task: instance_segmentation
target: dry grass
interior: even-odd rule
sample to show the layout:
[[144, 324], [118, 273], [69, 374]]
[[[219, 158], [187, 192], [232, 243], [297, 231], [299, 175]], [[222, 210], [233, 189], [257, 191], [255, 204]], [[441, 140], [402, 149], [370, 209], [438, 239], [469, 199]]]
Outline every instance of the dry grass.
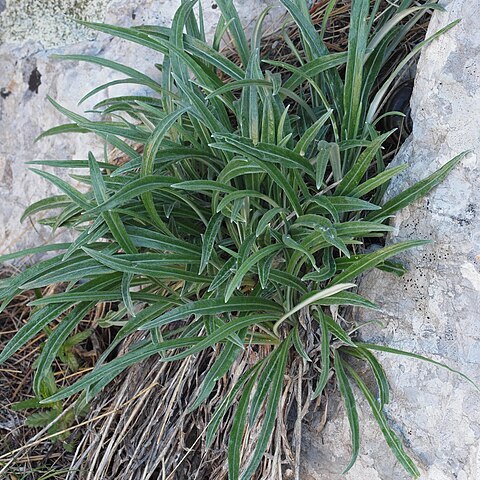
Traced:
[[[165, 480], [182, 479], [215, 479], [222, 480], [227, 478], [226, 452], [231, 419], [228, 414], [212, 447], [206, 454], [203, 434], [212, 415], [225, 393], [230, 390], [246, 367], [268, 353], [265, 347], [247, 347], [243, 356], [235, 365], [230, 375], [221, 379], [208, 401], [194, 412], [188, 412], [187, 408], [195, 399], [208, 366], [216, 359], [217, 352], [213, 350], [178, 362], [163, 363], [159, 357], [150, 359], [131, 368], [116, 380], [98, 399], [94, 400], [89, 417], [91, 421], [76, 451], [71, 471], [66, 480], [81, 479], [92, 480], [147, 479], [152, 478]], [[263, 463], [258, 479], [299, 478], [294, 469], [300, 450], [301, 424], [299, 420], [307, 414], [314, 381], [318, 376], [318, 366], [312, 365], [309, 372], [301, 371], [303, 363], [296, 361], [289, 370], [290, 374], [281, 403], [282, 421], [278, 423], [267, 455]], [[245, 440], [247, 458], [252, 453], [258, 431], [257, 425], [252, 425]], [[320, 345], [320, 340], [311, 328], [310, 348]], [[123, 348], [128, 349], [128, 343], [139, 338], [131, 338]], [[261, 415], [256, 424], [262, 421]], [[316, 408], [320, 407], [320, 398]]]
[[[33, 372], [33, 363], [38, 354], [46, 333], [39, 333], [33, 340], [29, 342], [0, 367], [0, 478], [31, 480], [43, 479], [45, 475], [53, 475], [49, 478], [64, 479], [73, 456], [65, 450], [63, 441], [55, 441], [55, 435], [47, 442], [48, 428], [34, 428], [27, 426], [25, 422], [32, 410], [15, 410], [13, 404], [35, 397], [32, 390]], [[76, 347], [74, 353], [81, 366], [75, 373], [58, 361], [54, 365], [54, 374], [59, 386], [68, 386], [93, 367], [98, 356], [108, 343], [108, 332], [97, 331], [86, 341]], [[32, 308], [27, 304], [36, 298], [35, 291], [27, 291], [14, 299], [7, 309], [0, 314], [0, 351], [29, 318]], [[95, 326], [103, 312], [97, 310], [83, 321], [76, 332]], [[80, 433], [75, 427], [64, 441], [69, 443], [74, 442]], [[4, 268], [0, 274], [2, 278], [16, 273], [13, 268]], [[47, 295], [58, 292], [62, 286], [57, 286], [54, 293], [51, 289], [45, 289], [41, 295]], [[65, 414], [70, 405], [64, 405]]]

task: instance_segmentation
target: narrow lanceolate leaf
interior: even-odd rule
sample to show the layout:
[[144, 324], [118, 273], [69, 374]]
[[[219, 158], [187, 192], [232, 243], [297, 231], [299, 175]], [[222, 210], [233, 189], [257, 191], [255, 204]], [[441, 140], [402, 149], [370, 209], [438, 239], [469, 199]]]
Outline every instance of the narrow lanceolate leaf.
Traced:
[[259, 436], [257, 440], [254, 452], [250, 463], [241, 476], [241, 480], [249, 480], [257, 468], [263, 456], [271, 437], [277, 416], [277, 412], [281, 395], [283, 390], [283, 381], [291, 338], [286, 338], [279, 347], [279, 358], [275, 365], [275, 373], [272, 382], [265, 410], [265, 414]]
[[345, 350], [351, 355], [357, 358], [359, 358], [365, 361], [369, 364], [376, 379], [379, 395], [378, 395], [381, 408], [382, 408], [389, 403], [389, 386], [387, 378], [384, 370], [380, 363], [372, 353], [367, 349], [361, 347], [354, 349], [348, 349], [348, 346]]
[[[128, 235], [119, 214], [115, 212], [106, 211], [102, 214], [114, 238], [127, 253], [136, 253], [137, 249]], [[98, 204], [104, 203], [108, 198], [107, 189], [98, 164], [95, 158], [91, 152], [89, 152], [88, 159], [88, 164], [90, 169], [90, 173], [94, 194]]]
[[343, 129], [349, 139], [355, 138], [360, 124], [360, 118], [362, 107], [362, 99], [363, 75], [365, 56], [369, 32], [367, 18], [369, 11], [370, 2], [366, 0], [354, 0], [352, 3], [348, 43], [348, 56], [345, 77], [345, 82], [343, 100], [344, 112]]
[[314, 269], [317, 269], [316, 264], [316, 262], [314, 256], [305, 248], [299, 243], [294, 240], [288, 235], [283, 235], [282, 237], [282, 241], [285, 245], [287, 248], [292, 249], [298, 251], [304, 255], [306, 257], [307, 257], [311, 264]]
[[241, 396], [236, 406], [236, 410], [233, 419], [228, 442], [228, 464], [229, 480], [238, 480], [240, 469], [241, 454], [243, 449], [243, 440], [244, 434], [247, 424], [246, 420], [249, 406], [251, 393], [256, 381], [256, 376], [253, 376], [247, 383], [244, 388]]
[[266, 212], [262, 216], [259, 221], [256, 228], [255, 233], [257, 237], [261, 235], [271, 223], [276, 216], [282, 214], [287, 210], [278, 207], [270, 209]]
[[328, 198], [338, 213], [357, 211], [363, 211], [378, 210], [382, 207], [380, 207], [367, 201], [361, 200], [359, 198], [344, 196], [339, 196], [335, 195]]
[[282, 311], [282, 306], [270, 300], [257, 297], [232, 297], [227, 303], [221, 298], [198, 300], [175, 308], [161, 315], [157, 318], [143, 325], [140, 329], [147, 330], [170, 322], [181, 320], [186, 320], [191, 315], [195, 315], [197, 318], [204, 315], [216, 315], [231, 312], [239, 312], [239, 313], [256, 311], [271, 312], [274, 314]]
[[352, 347], [357, 348], [356, 344], [352, 340], [349, 335], [331, 316], [324, 314], [324, 318], [328, 329], [337, 339], [341, 341], [347, 345]]
[[467, 376], [459, 371], [441, 362], [436, 361], [427, 357], [417, 354], [387, 346], [375, 344], [367, 343], [357, 343], [357, 345], [369, 350], [374, 350], [389, 353], [400, 355], [424, 361], [445, 369], [460, 376], [473, 385], [476, 389], [480, 391], [480, 387], [472, 380]]
[[219, 406], [218, 406], [208, 424], [206, 435], [206, 448], [209, 449], [214, 439], [220, 424], [227, 410], [232, 404], [238, 394], [249, 379], [258, 374], [263, 365], [263, 359], [244, 373], [239, 379], [235, 385], [222, 400]]
[[98, 382], [103, 382], [103, 387], [107, 384], [127, 368], [132, 365], [140, 362], [156, 354], [166, 350], [188, 347], [198, 342], [198, 337], [188, 338], [187, 337], [166, 341], [159, 344], [146, 344], [140, 348], [131, 351], [117, 358], [106, 364], [100, 366], [88, 373], [78, 381], [67, 387], [60, 390], [53, 395], [41, 401], [42, 405], [58, 401], [71, 396], [81, 391], [94, 385]]
[[285, 320], [293, 315], [297, 312], [304, 308], [316, 303], [321, 299], [329, 297], [338, 293], [342, 291], [356, 286], [355, 284], [349, 283], [339, 284], [335, 286], [329, 287], [321, 291], [310, 294], [307, 298], [300, 302], [293, 308], [288, 312], [283, 315], [276, 323], [273, 329], [275, 334], [278, 335], [278, 329]]
[[39, 136], [35, 138], [35, 142], [43, 138], [59, 134], [68, 133], [89, 133], [88, 129], [80, 127], [75, 123], [71, 124], [67, 124], [59, 125], [42, 132]]
[[45, 307], [36, 311], [29, 320], [14, 336], [2, 350], [0, 353], [0, 364], [4, 363], [10, 357], [44, 328], [60, 316], [63, 312], [69, 308], [69, 305], [66, 306], [62, 304]]
[[258, 378], [258, 384], [250, 402], [249, 421], [250, 428], [252, 427], [257, 419], [260, 412], [261, 408], [264, 403], [272, 383], [273, 378], [275, 374], [275, 369], [281, 350], [282, 349], [276, 348], [263, 360], [265, 364]]
[[326, 317], [322, 310], [318, 310], [318, 314], [320, 323], [321, 333], [321, 371], [316, 387], [312, 396], [312, 400], [316, 398], [321, 395], [327, 384], [329, 378], [330, 368], [330, 338], [328, 326], [327, 322]]
[[59, 323], [49, 336], [43, 346], [42, 351], [37, 361], [37, 367], [34, 378], [33, 387], [37, 396], [41, 396], [41, 385], [42, 381], [51, 371], [51, 366], [60, 349], [67, 339], [70, 334], [94, 305], [92, 302], [85, 302], [76, 306], [66, 317], [61, 319]]
[[150, 175], [133, 180], [126, 185], [118, 189], [108, 200], [94, 208], [89, 209], [88, 213], [92, 215], [98, 214], [124, 204], [131, 199], [158, 190], [166, 189], [179, 182], [179, 180], [173, 177], [152, 175]]
[[96, 64], [124, 74], [135, 80], [135, 83], [139, 83], [150, 87], [154, 90], [159, 91], [160, 85], [148, 76], [132, 68], [114, 61], [95, 56], [85, 55], [72, 54], [68, 55], [52, 55], [52, 58], [56, 58], [64, 60], [81, 61]]
[[[193, 403], [189, 407], [189, 411], [195, 410], [210, 394], [214, 388], [218, 380], [227, 373], [240, 353], [242, 349], [237, 345], [232, 342], [227, 342], [223, 348], [220, 354], [206, 374], [197, 397]], [[245, 336], [246, 330], [245, 328], [244, 332], [239, 333], [238, 336], [243, 340]]]
[[294, 150], [294, 151], [302, 156], [304, 156], [311, 144], [315, 139], [320, 130], [324, 125], [328, 119], [332, 114], [333, 110], [330, 109], [315, 122], [312, 126], [307, 129], [298, 142]]
[[215, 138], [232, 145], [239, 154], [248, 155], [259, 159], [265, 162], [273, 162], [286, 167], [299, 168], [313, 176], [313, 169], [309, 162], [298, 153], [289, 149], [275, 145], [259, 143], [255, 146], [250, 139], [231, 134], [216, 134]]
[[270, 314], [256, 314], [237, 317], [233, 320], [218, 327], [209, 335], [205, 337], [197, 337], [198, 341], [191, 347], [179, 353], [162, 358], [162, 361], [166, 362], [179, 360], [198, 353], [221, 342], [229, 341], [233, 338], [237, 340], [236, 334], [246, 328], [264, 323], [271, 322], [272, 319]]
[[47, 172], [40, 170], [31, 168], [31, 170], [42, 177], [46, 179], [61, 190], [76, 204], [83, 209], [90, 209], [90, 204], [85, 195], [78, 191], [65, 181]]
[[133, 281], [134, 275], [131, 273], [127, 272], [122, 275], [121, 289], [122, 299], [126, 308], [128, 312], [131, 316], [135, 316], [134, 307], [130, 290], [132, 279]]
[[[165, 137], [172, 126], [182, 114], [186, 112], [189, 108], [182, 108], [167, 115], [156, 127], [145, 147], [141, 168], [141, 177], [146, 177], [153, 172], [155, 157]], [[150, 192], [142, 193], [142, 198], [146, 209], [153, 219], [163, 231], [169, 232], [163, 221], [158, 214], [154, 203], [152, 193]]]
[[233, 268], [237, 260], [232, 256], [220, 269], [215, 276], [212, 281], [209, 287], [208, 292], [212, 292], [216, 290], [225, 283], [232, 274]]
[[228, 302], [231, 297], [236, 289], [240, 286], [242, 281], [244, 277], [250, 270], [253, 267], [257, 264], [263, 259], [272, 255], [282, 249], [284, 245], [278, 244], [274, 244], [263, 248], [251, 255], [239, 266], [233, 278], [227, 287], [225, 294], [225, 302]]
[[352, 452], [351, 460], [343, 473], [344, 475], [353, 466], [358, 456], [360, 444], [360, 438], [358, 414], [355, 399], [344, 368], [344, 363], [337, 349], [334, 355], [334, 365], [336, 376], [338, 386], [344, 402], [346, 412], [350, 427], [351, 434]]
[[445, 179], [449, 173], [464, 157], [469, 152], [467, 151], [456, 156], [427, 178], [418, 182], [390, 200], [385, 203], [379, 211], [373, 212], [367, 216], [367, 220], [372, 221], [381, 221], [415, 201], [426, 194]]
[[421, 475], [418, 469], [412, 460], [405, 451], [402, 445], [402, 442], [388, 424], [387, 420], [381, 409], [381, 407], [363, 381], [354, 370], [347, 363], [347, 368], [350, 374], [355, 381], [368, 402], [374, 415], [375, 419], [379, 425], [382, 432], [388, 445], [401, 464], [412, 478], [417, 478]]
[[317, 191], [321, 189], [324, 183], [326, 170], [330, 156], [330, 148], [327, 142], [322, 141], [318, 147], [318, 153], [315, 162], [315, 177]]
[[385, 184], [400, 173], [409, 167], [406, 165], [400, 165], [400, 166], [389, 168], [362, 183], [352, 190], [350, 194], [353, 197], [361, 197], [374, 190], [380, 186]]
[[372, 309], [377, 309], [379, 308], [376, 304], [361, 296], [355, 293], [343, 291], [335, 294], [331, 296], [321, 299], [316, 302], [317, 304], [325, 306], [336, 305], [346, 305], [355, 306]]
[[291, 0], [281, 0], [281, 2], [293, 17], [302, 34], [302, 37], [306, 47], [310, 49], [313, 55], [313, 58], [320, 57], [328, 53], [323, 41], [318, 34], [309, 17], [305, 15], [305, 11], [297, 5]]
[[415, 240], [411, 241], [407, 241], [401, 242], [385, 247], [370, 254], [365, 255], [351, 265], [340, 274], [333, 279], [332, 284], [339, 284], [343, 282], [352, 280], [365, 271], [375, 267], [375, 266], [389, 258], [408, 249], [418, 247], [429, 243], [429, 241], [419, 240]]
[[224, 217], [221, 213], [217, 213], [212, 216], [209, 222], [204, 235], [202, 245], [202, 254], [200, 264], [199, 273], [201, 274], [208, 264], [213, 251], [214, 245], [220, 229], [220, 227]]
[[362, 153], [356, 162], [344, 177], [338, 186], [335, 191], [335, 195], [348, 195], [352, 190], [358, 186], [372, 162], [372, 160], [385, 141], [393, 132], [393, 130], [375, 138], [370, 144]]
[[310, 362], [311, 362], [311, 360], [306, 351], [302, 343], [301, 337], [300, 337], [298, 325], [295, 325], [292, 335], [292, 341], [296, 351], [305, 361]]
[[250, 56], [250, 51], [244, 29], [240, 20], [238, 13], [231, 0], [220, 0], [216, 2], [225, 20], [230, 22], [228, 28], [231, 34], [240, 58], [244, 67], [248, 64], [248, 60]]
[[29, 248], [8, 254], [0, 255], [0, 263], [2, 263], [15, 259], [37, 254], [61, 250], [65, 250], [69, 248], [71, 244], [69, 243], [57, 243], [59, 244], [41, 245], [43, 246]]

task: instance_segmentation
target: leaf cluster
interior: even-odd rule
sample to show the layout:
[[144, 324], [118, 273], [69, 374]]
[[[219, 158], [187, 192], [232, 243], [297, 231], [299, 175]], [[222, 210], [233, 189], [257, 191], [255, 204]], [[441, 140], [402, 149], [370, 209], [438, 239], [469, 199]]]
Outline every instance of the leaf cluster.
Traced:
[[[62, 193], [31, 205], [23, 216], [51, 212], [43, 222], [55, 229], [63, 227], [79, 232], [74, 242], [39, 247], [3, 257], [5, 261], [30, 253], [60, 251], [0, 285], [2, 308], [20, 291], [66, 282], [66, 291], [32, 301], [37, 308], [30, 319], [0, 355], [1, 363], [61, 315], [61, 323], [48, 335], [39, 358], [33, 388], [42, 402], [58, 402], [82, 391], [81, 401], [89, 401], [126, 368], [155, 354], [170, 363], [213, 347], [219, 354], [207, 373], [192, 409], [207, 401], [215, 386], [247, 348], [267, 347], [267, 354], [245, 371], [214, 412], [205, 435], [210, 446], [223, 416], [234, 405], [234, 418], [228, 450], [230, 479], [249, 479], [254, 475], [271, 438], [289, 364], [294, 356], [320, 366], [314, 398], [321, 395], [332, 373], [343, 397], [352, 433], [352, 466], [359, 452], [359, 424], [352, 384], [356, 384], [370, 405], [391, 450], [412, 477], [419, 473], [381, 411], [390, 398], [386, 375], [372, 351], [405, 352], [358, 342], [337, 312], [346, 305], [376, 309], [372, 302], [351, 291], [359, 275], [375, 267], [400, 275], [405, 269], [389, 258], [407, 249], [424, 245], [424, 241], [408, 241], [381, 247], [391, 216], [435, 187], [461, 159], [461, 154], [422, 181], [384, 203], [382, 198], [390, 180], [406, 167], [385, 168], [381, 147], [392, 133], [378, 131], [382, 105], [398, 73], [423, 46], [454, 25], [449, 25], [421, 44], [399, 62], [380, 87], [375, 81], [403, 37], [435, 3], [420, 6], [408, 0], [379, 9], [381, 1], [353, 0], [347, 53], [329, 53], [302, 0], [281, 0], [301, 32], [302, 52], [295, 50], [300, 66], [259, 58], [264, 13], [248, 39], [231, 0], [217, 0], [222, 15], [212, 42], [207, 42], [200, 7], [195, 0], [182, 2], [170, 27], [148, 26], [129, 28], [86, 22], [88, 27], [156, 51], [164, 57], [154, 78], [118, 62], [86, 55], [63, 55], [64, 60], [89, 62], [121, 73], [125, 77], [94, 88], [82, 101], [120, 83], [141, 85], [149, 94], [107, 98], [94, 107], [102, 119], [94, 121], [49, 101], [71, 121], [41, 135], [94, 133], [105, 142], [105, 157], [97, 160], [91, 152], [85, 160], [38, 160], [34, 165], [87, 171], [71, 177], [89, 188], [81, 191], [57, 176], [40, 169], [34, 170]], [[118, 308], [102, 324], [121, 327], [93, 370], [72, 385], [45, 396], [51, 365], [79, 323], [99, 302], [118, 302]], [[377, 381], [378, 398], [348, 362], [352, 357], [368, 363]], [[321, 332], [321, 355], [312, 359], [303, 342], [305, 323]], [[241, 457], [245, 431], [258, 420], [261, 410], [260, 432], [253, 454], [247, 459]], [[124, 339], [139, 330], [145, 333], [127, 353], [108, 362], [109, 355]], [[233, 41], [241, 63], [235, 64], [219, 48], [227, 32]], [[120, 165], [112, 161], [107, 149], [114, 147], [125, 159]], [[365, 250], [365, 243], [378, 243], [379, 249]]]

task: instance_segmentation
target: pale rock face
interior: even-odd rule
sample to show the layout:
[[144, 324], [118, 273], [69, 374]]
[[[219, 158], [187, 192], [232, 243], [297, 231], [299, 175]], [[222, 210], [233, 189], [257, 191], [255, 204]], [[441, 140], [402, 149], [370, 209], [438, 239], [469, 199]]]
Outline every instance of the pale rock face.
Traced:
[[[429, 28], [429, 35], [460, 17], [462, 22], [425, 49], [419, 61], [412, 103], [414, 126], [413, 133], [395, 160], [396, 164], [407, 163], [412, 167], [393, 183], [388, 194], [393, 195], [436, 170], [451, 158], [468, 149], [473, 150], [438, 188], [427, 197], [396, 215], [391, 223], [396, 229], [389, 242], [409, 239], [432, 239], [433, 244], [405, 253], [401, 258], [411, 270], [401, 279], [376, 270], [364, 276], [360, 283], [359, 292], [383, 307], [380, 313], [357, 312], [359, 322], [378, 318], [386, 327], [368, 326], [362, 330], [364, 339], [428, 356], [463, 372], [480, 384], [480, 101], [480, 3], [467, 0], [453, 0], [446, 3], [447, 13], [436, 12]], [[416, 461], [422, 473], [421, 480], [472, 480], [480, 478], [480, 393], [458, 376], [430, 364], [382, 353], [381, 357], [392, 389], [392, 400], [387, 412], [392, 425], [408, 446], [407, 450]], [[342, 477], [348, 480], [402, 480], [408, 478], [388, 448], [365, 402], [360, 401], [362, 427], [361, 454], [357, 463], [346, 476], [339, 476], [349, 459], [349, 432], [343, 409], [332, 408], [332, 419], [321, 433], [317, 433], [313, 424], [304, 433], [303, 480], [324, 480]]]
[[[100, 141], [92, 135], [76, 135], [68, 134], [44, 139], [34, 144], [34, 139], [44, 130], [69, 121], [54, 109], [45, 98], [49, 95], [67, 108], [81, 114], [106, 97], [147, 93], [146, 89], [133, 85], [111, 87], [78, 107], [77, 102], [94, 87], [123, 76], [104, 68], [86, 63], [54, 60], [51, 55], [69, 53], [94, 55], [111, 59], [135, 68], [156, 78], [160, 74], [153, 65], [162, 59], [159, 54], [133, 44], [90, 31], [74, 22], [73, 18], [91, 21], [103, 21], [116, 25], [148, 24], [169, 25], [182, 0], [140, 0], [133, 2], [126, 0], [66, 0], [52, 2], [39, 0], [0, 0], [0, 254], [53, 241], [51, 231], [27, 220], [22, 224], [18, 221], [25, 208], [33, 202], [59, 192], [46, 181], [29, 171], [25, 162], [37, 159], [85, 159], [89, 149], [101, 159], [103, 147]], [[267, 27], [284, 12], [276, 0], [244, 0], [235, 3], [243, 23], [251, 27], [262, 11], [269, 5], [273, 6], [266, 23]], [[220, 11], [213, 0], [203, 1], [206, 31], [212, 37]], [[56, 169], [48, 168], [51, 173], [64, 174]]]

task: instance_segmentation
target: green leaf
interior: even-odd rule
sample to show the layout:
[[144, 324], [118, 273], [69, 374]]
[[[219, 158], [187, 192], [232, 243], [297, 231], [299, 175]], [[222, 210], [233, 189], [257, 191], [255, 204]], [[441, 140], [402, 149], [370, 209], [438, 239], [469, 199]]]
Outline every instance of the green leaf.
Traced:
[[315, 160], [315, 166], [316, 164], [315, 173], [315, 177], [317, 191], [321, 189], [324, 183], [326, 170], [330, 156], [330, 147], [328, 143], [324, 141], [320, 141], [318, 147], [318, 153]]
[[35, 138], [35, 142], [39, 141], [40, 139], [55, 135], [66, 133], [89, 133], [90, 130], [85, 128], [80, 127], [75, 123], [67, 124], [59, 125], [42, 132], [39, 136]]
[[285, 167], [295, 168], [299, 168], [310, 174], [313, 179], [313, 169], [309, 162], [299, 154], [287, 148], [280, 147], [276, 145], [259, 143], [256, 145], [249, 139], [230, 134], [215, 134], [214, 138], [226, 142], [234, 147], [236, 152], [256, 158], [265, 162], [273, 162]]
[[418, 478], [420, 473], [415, 465], [403, 448], [401, 441], [390, 427], [381, 409], [381, 407], [375, 399], [369, 389], [353, 369], [347, 364], [345, 364], [350, 374], [355, 381], [368, 402], [371, 408], [375, 418], [386, 440], [388, 445], [408, 474], [413, 478]]
[[377, 384], [379, 392], [379, 399], [381, 408], [382, 408], [389, 403], [389, 386], [387, 378], [383, 368], [380, 363], [376, 358], [369, 350], [359, 347], [355, 349], [348, 349], [348, 346], [345, 350], [351, 355], [357, 358], [361, 359], [365, 361], [369, 364], [376, 379]]
[[[179, 117], [185, 113], [189, 108], [185, 107], [173, 112], [169, 114], [163, 119], [159, 123], [156, 127], [146, 145], [143, 156], [141, 168], [141, 178], [147, 177], [153, 173], [154, 161], [158, 151], [166, 135]], [[158, 225], [161, 230], [168, 233], [168, 230], [163, 221], [158, 214], [154, 203], [152, 193], [148, 191], [142, 194], [142, 199], [146, 209], [152, 218]]]
[[441, 362], [439, 362], [424, 356], [410, 352], [386, 346], [368, 343], [357, 343], [357, 345], [364, 348], [369, 350], [373, 350], [400, 355], [424, 361], [443, 368], [449, 371], [458, 375], [474, 386], [478, 390], [480, 391], [480, 387], [473, 381], [469, 377], [457, 370]]
[[228, 30], [230, 31], [234, 43], [242, 64], [246, 66], [250, 57], [250, 51], [244, 29], [237, 12], [231, 0], [220, 0], [216, 2], [225, 20], [229, 22]]
[[219, 213], [215, 213], [212, 217], [209, 222], [204, 235], [202, 245], [202, 254], [200, 263], [199, 274], [201, 274], [208, 264], [213, 251], [214, 245], [220, 229], [220, 227], [223, 221], [223, 216]]
[[248, 257], [243, 263], [239, 265], [235, 274], [233, 278], [227, 287], [225, 294], [225, 302], [228, 302], [232, 296], [234, 292], [240, 285], [244, 277], [250, 270], [253, 267], [257, 264], [263, 259], [270, 256], [278, 251], [284, 247], [280, 244], [273, 244], [275, 245], [270, 245], [259, 250], [253, 254]]
[[246, 420], [248, 409], [250, 405], [250, 399], [251, 393], [256, 381], [256, 376], [254, 375], [249, 379], [244, 388], [241, 396], [237, 404], [235, 414], [233, 418], [228, 443], [228, 471], [229, 479], [235, 480], [239, 478], [240, 464], [244, 432], [246, 425]]
[[360, 184], [350, 192], [351, 197], [361, 197], [382, 185], [388, 182], [394, 177], [409, 167], [406, 165], [400, 165], [400, 166], [389, 168], [384, 171]]
[[428, 244], [430, 241], [418, 240], [411, 241], [407, 241], [401, 242], [388, 246], [369, 254], [363, 256], [334, 278], [331, 284], [341, 284], [339, 283], [352, 280], [365, 271], [375, 267], [376, 265], [397, 254], [408, 249], [417, 247]]
[[299, 330], [298, 325], [295, 325], [293, 330], [292, 337], [293, 344], [297, 352], [305, 361], [310, 362], [311, 362], [311, 360], [306, 351], [303, 345], [299, 334]]
[[362, 107], [362, 98], [363, 76], [365, 57], [369, 32], [367, 18], [369, 11], [370, 2], [366, 0], [354, 0], [352, 6], [350, 21], [348, 43], [348, 54], [345, 77], [345, 83], [343, 93], [344, 118], [342, 124], [343, 129], [346, 133], [346, 139], [355, 138], [359, 129]]
[[231, 275], [233, 271], [233, 268], [237, 260], [233, 257], [228, 260], [224, 264], [217, 273], [217, 274], [212, 281], [209, 287], [208, 292], [212, 292], [218, 289]]
[[286, 212], [286, 210], [277, 206], [276, 208], [272, 208], [263, 214], [258, 223], [255, 232], [255, 234], [258, 238], [270, 225], [275, 216], [279, 215]]
[[264, 454], [273, 431], [277, 415], [277, 411], [283, 388], [283, 379], [291, 340], [288, 338], [277, 347], [279, 350], [279, 355], [277, 363], [275, 365], [274, 375], [272, 379], [270, 390], [265, 410], [263, 422], [250, 463], [241, 476], [242, 480], [250, 479], [257, 468]]
[[37, 397], [41, 398], [41, 381], [50, 373], [52, 363], [70, 334], [78, 325], [88, 312], [94, 305], [91, 301], [80, 304], [74, 309], [64, 318], [60, 322], [48, 337], [43, 346], [42, 351], [37, 361], [37, 368], [34, 378], [33, 387]]
[[63, 180], [47, 172], [32, 168], [30, 170], [34, 172], [40, 176], [46, 179], [61, 190], [76, 204], [83, 209], [90, 209], [90, 203], [86, 200], [85, 195], [81, 193]]
[[[242, 350], [239, 346], [231, 342], [227, 342], [223, 348], [222, 351], [213, 364], [206, 373], [205, 377], [202, 383], [197, 397], [188, 410], [191, 411], [195, 410], [204, 401], [205, 401], [213, 390], [218, 380], [227, 373]], [[243, 333], [239, 333], [239, 338], [244, 339], [246, 331], [246, 329]]]
[[336, 195], [328, 198], [331, 203], [339, 213], [357, 211], [363, 211], [378, 210], [382, 208], [367, 201], [365, 201], [354, 197], [342, 196], [338, 196]]
[[385, 203], [379, 211], [373, 212], [367, 216], [367, 220], [372, 221], [382, 221], [391, 215], [425, 195], [446, 178], [446, 177], [453, 169], [464, 157], [469, 152], [467, 151], [456, 156], [427, 178], [418, 182], [390, 200]]
[[156, 91], [160, 91], [160, 85], [148, 76], [132, 68], [111, 60], [106, 59], [95, 56], [70, 54], [66, 55], [52, 55], [51, 58], [63, 60], [80, 61], [96, 64], [124, 74], [133, 79], [138, 83], [150, 87]]
[[189, 316], [194, 315], [198, 318], [204, 315], [216, 315], [231, 312], [248, 312], [263, 311], [277, 313], [282, 311], [282, 307], [273, 301], [256, 297], [240, 297], [234, 296], [227, 303], [221, 298], [200, 300], [188, 303], [175, 308], [161, 315], [155, 319], [141, 326], [141, 330], [146, 330], [179, 320], [186, 320]]
[[21, 327], [11, 340], [7, 344], [0, 353], [0, 364], [4, 363], [9, 358], [44, 328], [60, 316], [60, 315], [70, 307], [62, 304], [46, 307], [33, 313], [33, 314], [27, 323]]
[[351, 169], [345, 175], [335, 191], [335, 195], [346, 195], [350, 194], [352, 190], [358, 186], [369, 167], [375, 155], [385, 141], [393, 132], [393, 130], [375, 138], [370, 144], [362, 153]]
[[[118, 213], [105, 211], [102, 215], [109, 228], [110, 231], [117, 242], [127, 253], [136, 253], [137, 249], [128, 235], [124, 225]], [[93, 190], [98, 204], [104, 203], [108, 199], [107, 189], [102, 175], [99, 166], [91, 152], [89, 152], [88, 161]]]
[[258, 375], [259, 370], [263, 365], [263, 361], [259, 361], [258, 363], [244, 373], [241, 376], [235, 385], [223, 399], [215, 411], [207, 427], [206, 437], [205, 441], [207, 450], [210, 448], [220, 424], [227, 410], [231, 405], [235, 399], [238, 393], [252, 376]]
[[122, 299], [126, 308], [128, 312], [131, 316], [135, 316], [134, 306], [132, 301], [132, 297], [130, 291], [131, 282], [134, 277], [132, 273], [127, 272], [123, 273], [121, 287]]
[[316, 387], [312, 395], [311, 399], [313, 400], [322, 394], [327, 384], [329, 378], [330, 368], [330, 338], [328, 326], [325, 314], [319, 308], [318, 314], [321, 330], [321, 373], [318, 380]]
[[306, 298], [302, 300], [293, 308], [282, 316], [275, 324], [273, 329], [274, 333], [278, 336], [278, 329], [285, 320], [293, 315], [300, 310], [308, 306], [318, 303], [319, 300], [329, 297], [338, 293], [342, 291], [357, 286], [354, 284], [346, 283], [344, 284], [339, 284], [311, 294]]
[[360, 438], [358, 414], [355, 399], [344, 368], [344, 364], [337, 349], [334, 355], [334, 365], [337, 382], [345, 407], [346, 412], [350, 427], [351, 434], [352, 452], [351, 460], [345, 469], [342, 474], [344, 474], [350, 470], [354, 464], [358, 456], [360, 444]]
[[294, 151], [304, 157], [310, 145], [316, 138], [320, 130], [324, 125], [328, 119], [332, 114], [333, 110], [329, 109], [329, 110], [307, 129], [298, 142], [294, 150]]
[[61, 250], [65, 250], [69, 248], [71, 244], [69, 243], [57, 243], [59, 244], [41, 245], [43, 246], [29, 248], [8, 254], [0, 255], [0, 263], [2, 263], [19, 258], [25, 257], [31, 255]]
[[350, 346], [356, 348], [355, 344], [352, 340], [347, 332], [331, 317], [327, 315], [324, 315], [326, 323], [328, 329], [337, 339]]
[[347, 305], [360, 307], [372, 309], [380, 309], [376, 304], [357, 294], [356, 293], [343, 291], [335, 294], [323, 299], [321, 299], [316, 303], [320, 305], [326, 306], [335, 305]]

